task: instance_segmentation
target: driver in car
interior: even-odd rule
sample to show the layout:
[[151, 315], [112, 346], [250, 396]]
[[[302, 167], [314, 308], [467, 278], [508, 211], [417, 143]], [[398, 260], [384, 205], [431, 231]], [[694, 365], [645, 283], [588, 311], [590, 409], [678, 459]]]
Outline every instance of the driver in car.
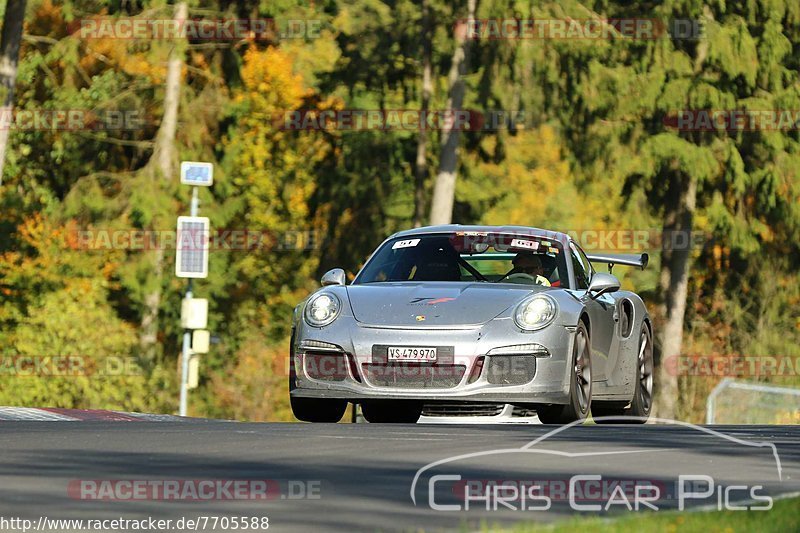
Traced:
[[538, 255], [531, 252], [520, 252], [512, 259], [513, 269], [507, 276], [515, 274], [525, 274], [533, 278], [538, 285], [551, 286], [550, 281], [545, 277], [541, 260]]

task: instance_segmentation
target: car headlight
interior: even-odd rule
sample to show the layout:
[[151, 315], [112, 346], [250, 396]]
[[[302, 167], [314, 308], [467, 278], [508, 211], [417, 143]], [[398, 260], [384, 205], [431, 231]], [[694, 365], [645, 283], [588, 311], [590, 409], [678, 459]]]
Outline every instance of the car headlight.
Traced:
[[306, 322], [310, 325], [316, 327], [322, 327], [331, 323], [335, 320], [339, 313], [341, 306], [340, 300], [333, 293], [323, 292], [311, 298], [306, 305], [304, 314]]
[[538, 295], [522, 302], [517, 308], [514, 315], [514, 320], [518, 327], [524, 330], [531, 331], [540, 329], [550, 324], [555, 318], [557, 311], [557, 305], [554, 299], [549, 296], [543, 295]]

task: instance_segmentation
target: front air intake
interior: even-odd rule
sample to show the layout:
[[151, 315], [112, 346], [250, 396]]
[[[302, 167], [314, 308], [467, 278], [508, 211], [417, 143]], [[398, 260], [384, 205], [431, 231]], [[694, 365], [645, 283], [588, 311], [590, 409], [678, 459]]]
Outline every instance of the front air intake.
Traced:
[[533, 380], [536, 370], [536, 357], [532, 355], [494, 355], [487, 357], [488, 361], [485, 373], [488, 383], [495, 385], [519, 385], [527, 383]]

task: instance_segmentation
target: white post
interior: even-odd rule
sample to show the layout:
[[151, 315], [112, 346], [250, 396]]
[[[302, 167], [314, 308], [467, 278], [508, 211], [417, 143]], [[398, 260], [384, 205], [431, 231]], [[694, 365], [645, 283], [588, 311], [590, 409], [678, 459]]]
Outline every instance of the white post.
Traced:
[[[191, 355], [191, 330], [185, 329], [183, 334], [182, 351], [181, 379], [180, 388], [179, 416], [187, 416], [188, 388], [189, 360]], [[190, 216], [198, 216], [199, 206], [198, 187], [192, 187], [192, 198], [190, 208]], [[189, 300], [193, 298], [192, 289], [192, 279], [189, 277], [185, 299]]]
[[706, 402], [706, 424], [715, 424], [715, 404], [716, 398], [724, 389], [728, 387], [732, 380], [731, 378], [725, 378], [715, 387], [709, 395]]

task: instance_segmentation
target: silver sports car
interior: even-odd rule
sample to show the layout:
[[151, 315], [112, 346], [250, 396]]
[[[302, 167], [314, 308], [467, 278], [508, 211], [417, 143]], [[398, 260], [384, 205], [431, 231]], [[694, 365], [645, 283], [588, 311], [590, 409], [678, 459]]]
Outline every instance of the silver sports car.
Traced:
[[[619, 280], [610, 273], [614, 265], [646, 267], [648, 255], [587, 255], [567, 234], [532, 228], [448, 225], [420, 228], [397, 233], [383, 242], [348, 286], [343, 269], [333, 269], [322, 276], [322, 287], [294, 309], [289, 384], [292, 410], [300, 421], [335, 422], [342, 418], [348, 402], [359, 404], [368, 422], [415, 422], [423, 411], [483, 412], [509, 404], [523, 412], [536, 412], [543, 423], [565, 423], [586, 418], [591, 409], [595, 416], [628, 415], [644, 421], [651, 411], [653, 388], [653, 329], [646, 307], [637, 294], [621, 290]], [[597, 273], [591, 263], [608, 263], [609, 273]]]

